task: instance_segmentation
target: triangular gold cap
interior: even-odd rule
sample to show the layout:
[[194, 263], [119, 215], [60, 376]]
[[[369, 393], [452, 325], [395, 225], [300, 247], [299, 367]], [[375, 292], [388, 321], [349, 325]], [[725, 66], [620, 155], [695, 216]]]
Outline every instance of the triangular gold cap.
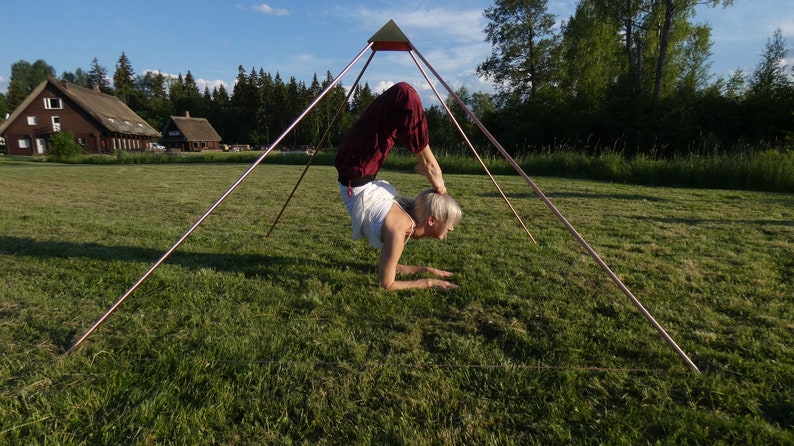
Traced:
[[374, 44], [372, 48], [375, 51], [383, 50], [388, 51], [412, 51], [412, 45], [406, 36], [399, 28], [393, 20], [389, 20], [383, 27], [367, 41]]

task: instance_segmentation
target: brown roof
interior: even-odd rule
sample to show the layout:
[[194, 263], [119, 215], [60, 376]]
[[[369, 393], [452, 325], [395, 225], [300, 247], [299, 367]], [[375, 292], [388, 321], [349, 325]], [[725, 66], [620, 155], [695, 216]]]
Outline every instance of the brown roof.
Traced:
[[[37, 86], [15, 110], [8, 120], [3, 123], [7, 125], [14, 121], [39, 94], [46, 88], [47, 84], [51, 85], [75, 103], [93, 118], [110, 133], [134, 135], [143, 135], [149, 137], [156, 137], [160, 134], [118, 98], [113, 96], [50, 77]], [[0, 130], [5, 128], [1, 125]]]
[[170, 116], [171, 122], [167, 124], [163, 133], [167, 137], [167, 130], [172, 124], [179, 130], [187, 141], [220, 141], [222, 139], [209, 122], [204, 118], [199, 118], [176, 116]]

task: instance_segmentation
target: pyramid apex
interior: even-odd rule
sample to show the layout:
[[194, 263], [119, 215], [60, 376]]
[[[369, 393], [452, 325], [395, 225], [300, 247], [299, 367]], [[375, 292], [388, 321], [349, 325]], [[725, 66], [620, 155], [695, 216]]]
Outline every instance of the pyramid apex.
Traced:
[[373, 50], [376, 51], [382, 50], [389, 51], [410, 51], [412, 46], [409, 40], [392, 19], [388, 21], [385, 25], [368, 40], [368, 42], [373, 43]]

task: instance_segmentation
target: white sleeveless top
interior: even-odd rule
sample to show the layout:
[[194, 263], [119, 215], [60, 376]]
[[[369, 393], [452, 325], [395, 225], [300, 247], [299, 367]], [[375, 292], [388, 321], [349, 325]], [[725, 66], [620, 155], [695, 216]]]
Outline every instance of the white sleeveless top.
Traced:
[[[374, 248], [383, 249], [383, 242], [381, 236], [381, 231], [386, 218], [393, 205], [397, 203], [396, 199], [397, 191], [389, 182], [381, 180], [376, 180], [362, 186], [350, 188], [352, 196], [348, 194], [349, 190], [348, 186], [339, 184], [339, 188], [346, 207], [352, 219], [352, 240], [357, 240], [363, 235]], [[413, 233], [414, 225], [413, 219], [411, 219], [412, 225], [411, 234]], [[406, 212], [409, 218], [411, 216]]]

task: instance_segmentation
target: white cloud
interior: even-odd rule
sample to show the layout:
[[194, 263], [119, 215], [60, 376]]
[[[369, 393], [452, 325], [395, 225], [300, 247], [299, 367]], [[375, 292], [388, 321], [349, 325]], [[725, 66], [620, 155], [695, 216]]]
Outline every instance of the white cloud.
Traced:
[[426, 36], [425, 40], [453, 40], [460, 44], [484, 40], [483, 30], [485, 22], [482, 9], [425, 8], [421, 5], [416, 7], [406, 6], [396, 9], [389, 9], [379, 10], [363, 7], [351, 11], [335, 10], [334, 15], [348, 16], [358, 22], [367, 29], [371, 29], [373, 24], [381, 22], [385, 25], [391, 18], [408, 38], [413, 41], [410, 34], [419, 30], [422, 36]]
[[[226, 81], [218, 79], [214, 79], [194, 78], [195, 81], [200, 93], [204, 92], [205, 86], [211, 93], [214, 88], [219, 88], [222, 84], [230, 95], [234, 85]], [[180, 74], [174, 74], [166, 73], [158, 70], [144, 69], [144, 74], [151, 72], [152, 73], [161, 73], [166, 79], [166, 84], [170, 81], [174, 81], [178, 78]], [[181, 74], [184, 80], [185, 74]]]
[[197, 78], [196, 83], [200, 92], [204, 92], [205, 86], [211, 93], [214, 88], [219, 88], [222, 84], [226, 90], [231, 94], [231, 86], [225, 81], [219, 79], [211, 80], [201, 78]]
[[290, 14], [290, 11], [288, 9], [278, 8], [274, 8], [267, 4], [263, 3], [264, 4], [255, 5], [251, 7], [252, 10], [268, 15], [285, 16]]
[[[452, 4], [448, 6], [428, 8], [423, 4], [409, 1], [407, 5], [402, 5], [399, 10], [391, 7], [383, 9], [364, 7], [352, 10], [336, 9], [330, 14], [353, 21], [359, 28], [373, 30], [373, 24], [385, 24], [392, 18], [417, 50], [454, 90], [464, 85], [470, 92], [482, 91], [493, 92], [493, 85], [475, 74], [477, 65], [488, 57], [491, 47], [485, 40], [484, 30], [486, 23], [482, 8], [462, 8]], [[417, 69], [412, 59], [402, 52], [384, 53], [385, 65], [373, 63], [373, 71], [366, 76], [373, 91], [380, 92], [388, 88], [396, 81], [406, 81], [414, 85], [428, 105], [435, 103], [435, 96], [424, 78]], [[428, 74], [435, 87], [439, 89], [442, 96], [446, 96], [446, 92], [428, 69]]]

